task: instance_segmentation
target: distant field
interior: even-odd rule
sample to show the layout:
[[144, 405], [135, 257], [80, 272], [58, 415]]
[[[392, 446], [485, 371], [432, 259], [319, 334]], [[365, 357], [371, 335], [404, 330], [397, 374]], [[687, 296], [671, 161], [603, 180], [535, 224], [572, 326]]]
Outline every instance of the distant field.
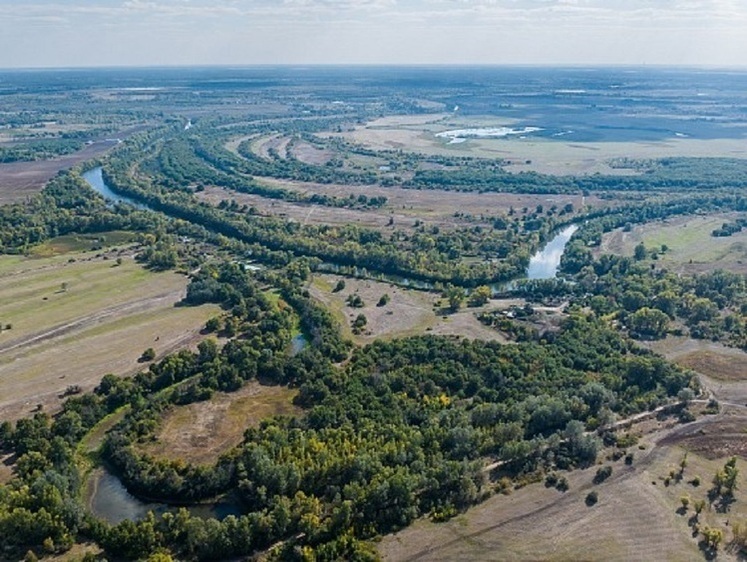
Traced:
[[0, 412], [4, 420], [26, 414], [37, 404], [52, 406], [58, 402], [57, 395], [75, 383], [89, 390], [105, 373], [127, 374], [143, 367], [137, 360], [144, 349], [152, 346], [159, 356], [178, 348], [195, 344], [201, 337], [199, 332], [206, 320], [218, 311], [216, 306], [174, 307], [183, 296], [187, 282], [186, 277], [173, 272], [153, 273], [145, 270], [125, 252], [121, 266], [117, 266], [114, 258], [106, 260], [92, 252], [66, 254], [34, 259], [12, 256], [0, 256], [0, 322], [5, 329], [0, 334]]
[[[564, 494], [541, 483], [531, 484], [507, 496], [497, 495], [446, 523], [438, 524], [423, 520], [398, 533], [384, 537], [378, 548], [384, 559], [391, 562], [465, 560], [483, 561], [588, 560], [626, 561], [631, 560], [697, 561], [705, 559], [692, 532], [693, 501], [705, 498], [713, 475], [725, 462], [724, 458], [710, 460], [691, 449], [681, 481], [672, 480], [667, 487], [665, 479], [671, 471], [677, 472], [686, 449], [693, 446], [692, 436], [702, 430], [707, 435], [720, 432], [724, 426], [718, 419], [706, 418], [703, 422], [683, 426], [671, 422], [641, 441], [645, 449], [633, 448], [635, 458], [632, 466], [626, 466], [622, 460], [601, 462], [614, 468], [612, 476], [602, 484], [595, 485], [591, 482], [599, 465], [587, 469], [563, 474], [569, 480], [570, 490]], [[729, 521], [743, 521], [747, 515], [747, 503], [737, 491], [737, 500], [726, 514], [707, 509], [700, 515], [700, 524], [724, 529], [725, 543], [730, 540]], [[592, 489], [599, 493], [599, 502], [590, 508], [585, 504], [585, 497]], [[740, 433], [730, 433], [727, 437], [733, 445], [745, 441]], [[739, 559], [722, 549], [718, 555], [718, 560], [735, 560]], [[739, 485], [742, 490], [747, 482], [742, 458]], [[686, 495], [691, 499], [689, 510], [682, 511], [680, 498]], [[689, 483], [696, 475], [702, 483], [697, 487]]]
[[379, 119], [356, 127], [351, 131], [339, 133], [320, 133], [320, 137], [328, 136], [341, 137], [367, 147], [380, 150], [403, 149], [428, 154], [458, 156], [473, 156], [487, 158], [500, 158], [513, 163], [506, 168], [511, 171], [533, 171], [556, 175], [589, 174], [597, 173], [617, 175], [629, 175], [631, 171], [609, 167], [609, 161], [618, 158], [661, 158], [675, 156], [747, 158], [747, 147], [741, 139], [716, 139], [706, 140], [682, 138], [673, 138], [661, 141], [619, 142], [571, 142], [534, 136], [486, 139], [470, 139], [462, 143], [450, 144], [444, 139], [435, 137], [436, 132], [467, 127], [510, 126], [516, 123], [515, 119], [494, 116], [446, 117], [442, 116], [431, 116], [431, 122], [417, 122], [413, 116]]
[[[381, 338], [386, 339], [426, 334], [456, 335], [476, 339], [506, 341], [500, 333], [481, 324], [474, 315], [477, 311], [498, 307], [498, 301], [492, 301], [483, 308], [465, 308], [455, 314], [441, 314], [439, 294], [408, 289], [381, 282], [348, 278], [325, 274], [315, 276], [309, 290], [314, 297], [328, 308], [340, 324], [346, 336], [361, 344], [365, 344]], [[360, 335], [352, 335], [351, 322], [361, 313], [366, 316], [367, 324]], [[355, 308], [348, 305], [345, 300], [351, 295], [359, 295], [365, 304], [363, 308]], [[376, 306], [383, 294], [388, 294], [391, 300], [384, 306]], [[336, 282], [345, 279], [345, 290], [333, 292]]]
[[627, 233], [619, 229], [605, 235], [598, 253], [610, 253], [632, 256], [635, 246], [641, 242], [650, 249], [660, 248], [664, 244], [670, 249], [658, 258], [661, 265], [679, 269], [686, 268], [689, 273], [708, 271], [719, 268], [741, 273], [747, 273], [747, 230], [728, 237], [712, 237], [711, 232], [726, 222], [733, 221], [737, 214], [719, 214], [710, 216], [694, 216], [678, 217], [637, 226]]
[[39, 192], [50, 179], [61, 170], [67, 169], [79, 163], [99, 156], [111, 147], [111, 143], [95, 143], [73, 154], [54, 159], [28, 162], [17, 162], [0, 164], [0, 205], [24, 201], [27, 197]]
[[211, 400], [173, 408], [163, 420], [155, 442], [144, 447], [147, 453], [160, 457], [177, 458], [199, 464], [214, 463], [217, 457], [240, 443], [247, 428], [257, 426], [262, 420], [276, 415], [297, 416], [302, 414], [302, 410], [291, 403], [299, 391], [282, 386], [264, 386], [253, 380], [234, 393], [217, 393]]

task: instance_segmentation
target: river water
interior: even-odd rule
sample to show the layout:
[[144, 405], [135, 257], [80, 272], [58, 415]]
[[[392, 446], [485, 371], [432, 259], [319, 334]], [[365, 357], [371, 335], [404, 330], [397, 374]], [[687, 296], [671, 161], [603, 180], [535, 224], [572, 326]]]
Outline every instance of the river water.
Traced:
[[83, 179], [96, 191], [104, 197], [109, 203], [125, 203], [143, 210], [148, 209], [147, 206], [132, 199], [118, 194], [111, 190], [103, 178], [102, 169], [100, 166], [87, 171], [82, 175]]
[[[561, 231], [541, 250], [531, 258], [526, 275], [527, 279], [553, 279], [557, 274], [561, 258], [567, 244], [571, 237], [578, 229], [578, 225], [569, 225]], [[141, 209], [148, 209], [148, 207], [130, 198], [116, 194], [106, 183], [103, 177], [102, 168], [99, 166], [84, 173], [83, 177], [93, 189], [99, 193], [107, 200], [114, 203], [121, 202], [129, 204]], [[390, 280], [394, 283], [420, 289], [432, 289], [432, 284], [397, 276], [386, 276], [386, 280]], [[323, 264], [334, 271], [337, 267], [332, 264]], [[296, 349], [296, 342], [293, 349]]]
[[213, 518], [222, 519], [230, 515], [241, 515], [242, 511], [237, 503], [226, 500], [220, 500], [212, 503], [178, 506], [157, 502], [151, 502], [142, 500], [129, 493], [119, 478], [104, 468], [99, 468], [89, 477], [91, 481], [89, 485], [91, 490], [88, 502], [88, 508], [94, 515], [103, 519], [112, 524], [116, 524], [125, 520], [136, 520], [145, 517], [150, 510], [158, 515], [168, 512], [175, 512], [181, 507], [186, 507], [192, 516], [204, 518]]

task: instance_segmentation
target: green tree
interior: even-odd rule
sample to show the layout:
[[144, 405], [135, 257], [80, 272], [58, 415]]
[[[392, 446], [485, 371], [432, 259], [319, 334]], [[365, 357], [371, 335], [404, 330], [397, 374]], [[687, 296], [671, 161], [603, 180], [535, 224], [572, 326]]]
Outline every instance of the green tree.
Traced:
[[469, 297], [469, 302], [470, 306], [478, 307], [482, 306], [488, 302], [492, 296], [492, 290], [487, 285], [483, 285], [478, 287], [472, 291]]
[[666, 335], [669, 323], [669, 318], [667, 314], [657, 309], [644, 306], [629, 316], [627, 322], [632, 335], [639, 337], [658, 339], [662, 338]]

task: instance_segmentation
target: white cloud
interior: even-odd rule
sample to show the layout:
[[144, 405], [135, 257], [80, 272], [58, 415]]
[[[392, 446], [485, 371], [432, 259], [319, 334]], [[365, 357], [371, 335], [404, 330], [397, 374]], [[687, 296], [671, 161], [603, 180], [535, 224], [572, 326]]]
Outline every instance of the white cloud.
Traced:
[[303, 62], [357, 62], [596, 63], [744, 64], [741, 53], [747, 52], [747, 3], [742, 0], [227, 0], [71, 0], [67, 2], [44, 0], [0, 0], [0, 67], [55, 64], [151, 64]]

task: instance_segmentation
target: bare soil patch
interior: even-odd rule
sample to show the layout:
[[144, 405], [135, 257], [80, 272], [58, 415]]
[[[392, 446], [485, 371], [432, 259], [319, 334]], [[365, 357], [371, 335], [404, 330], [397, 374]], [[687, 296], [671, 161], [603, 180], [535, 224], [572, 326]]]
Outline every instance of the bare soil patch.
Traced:
[[704, 427], [693, 427], [692, 430], [663, 441], [664, 444], [676, 444], [686, 449], [711, 460], [727, 458], [733, 456], [737, 456], [747, 459], [747, 418], [744, 414], [725, 417]]
[[208, 401], [173, 408], [164, 418], [157, 435], [157, 440], [144, 448], [147, 452], [156, 456], [174, 459], [178, 458], [192, 463], [203, 464], [214, 463], [218, 456], [242, 442], [244, 432], [247, 428], [257, 426], [262, 420], [276, 415], [297, 416], [302, 414], [302, 410], [291, 403], [299, 391], [282, 386], [265, 386], [255, 381], [251, 381], [235, 393], [218, 393]]
[[15, 455], [13, 454], [0, 454], [0, 485], [7, 483], [12, 478], [13, 474], [13, 466]]

